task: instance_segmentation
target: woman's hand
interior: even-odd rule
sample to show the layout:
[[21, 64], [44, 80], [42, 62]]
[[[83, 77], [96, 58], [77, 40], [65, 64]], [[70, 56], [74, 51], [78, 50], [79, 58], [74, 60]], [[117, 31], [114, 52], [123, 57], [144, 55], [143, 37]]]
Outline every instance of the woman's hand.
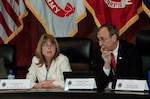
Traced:
[[47, 81], [38, 82], [40, 83], [35, 84], [34, 88], [60, 88], [60, 86], [58, 86], [54, 84], [53, 85], [54, 80], [45, 80]]
[[36, 83], [33, 88], [42, 88], [42, 83]]

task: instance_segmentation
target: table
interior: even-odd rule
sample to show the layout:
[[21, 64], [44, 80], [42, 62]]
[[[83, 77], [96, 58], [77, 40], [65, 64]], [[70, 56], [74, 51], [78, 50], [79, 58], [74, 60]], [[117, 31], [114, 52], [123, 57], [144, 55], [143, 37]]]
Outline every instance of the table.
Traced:
[[0, 90], [0, 99], [150, 99], [150, 95], [149, 92], [131, 92], [119, 91], [115, 91], [107, 90], [96, 92], [98, 91], [70, 91], [64, 92], [64, 90], [62, 89], [30, 89], [26, 90]]

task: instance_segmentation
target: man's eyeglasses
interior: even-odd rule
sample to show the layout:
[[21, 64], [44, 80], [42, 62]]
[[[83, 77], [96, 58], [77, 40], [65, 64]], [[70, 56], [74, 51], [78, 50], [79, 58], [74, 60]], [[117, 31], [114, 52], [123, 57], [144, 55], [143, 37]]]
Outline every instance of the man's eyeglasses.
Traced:
[[100, 42], [104, 42], [108, 39], [112, 37], [111, 35], [110, 37], [106, 38], [102, 37], [96, 39], [98, 40], [95, 41]]

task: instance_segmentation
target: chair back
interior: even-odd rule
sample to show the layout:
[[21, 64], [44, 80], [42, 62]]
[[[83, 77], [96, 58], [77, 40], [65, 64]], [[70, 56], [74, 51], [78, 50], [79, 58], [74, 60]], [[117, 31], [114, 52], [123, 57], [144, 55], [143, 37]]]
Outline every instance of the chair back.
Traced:
[[141, 54], [142, 58], [142, 62], [143, 68], [144, 78], [147, 79], [148, 71], [149, 69], [150, 71], [150, 30], [142, 30], [138, 32], [136, 36], [136, 44]]
[[0, 57], [4, 57], [3, 58], [5, 62], [5, 66], [7, 70], [12, 69], [13, 69], [15, 73], [16, 65], [16, 55], [15, 46], [10, 44], [0, 44]]
[[56, 38], [58, 42], [60, 48], [60, 52], [67, 56], [69, 59], [71, 66], [72, 70], [75, 71], [91, 71], [92, 69], [92, 64], [93, 60], [92, 62], [93, 50], [93, 44], [91, 39], [85, 38], [68, 37], [67, 37], [62, 37], [64, 38]]

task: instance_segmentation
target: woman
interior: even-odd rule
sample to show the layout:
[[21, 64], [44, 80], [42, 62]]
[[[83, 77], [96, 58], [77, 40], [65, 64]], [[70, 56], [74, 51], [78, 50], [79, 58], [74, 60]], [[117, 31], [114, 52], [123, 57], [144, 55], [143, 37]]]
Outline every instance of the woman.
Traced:
[[26, 76], [27, 79], [31, 79], [31, 87], [36, 88], [64, 88], [64, 81], [63, 72], [66, 71], [71, 71], [71, 69], [68, 58], [65, 55], [61, 54], [59, 48], [57, 40], [52, 35], [44, 34], [43, 34], [40, 39], [37, 46], [35, 53], [35, 55], [32, 59], [32, 61], [31, 65], [28, 70], [30, 70], [29, 71]]

